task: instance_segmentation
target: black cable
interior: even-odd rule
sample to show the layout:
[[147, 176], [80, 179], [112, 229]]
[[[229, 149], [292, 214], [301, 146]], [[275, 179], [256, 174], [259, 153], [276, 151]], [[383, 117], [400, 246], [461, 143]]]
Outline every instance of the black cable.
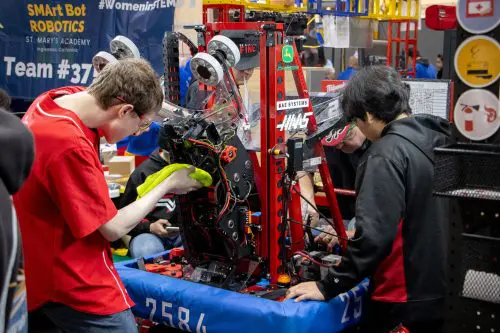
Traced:
[[283, 213], [281, 225], [282, 225], [281, 234], [282, 243], [280, 249], [281, 254], [283, 257], [281, 261], [284, 270], [286, 270], [286, 243], [285, 241], [287, 225], [288, 217], [288, 199], [289, 189], [290, 185], [288, 183], [286, 179], [286, 174], [283, 170], [281, 180], [284, 186], [283, 193]]
[[288, 221], [297, 224], [299, 224], [307, 228], [309, 228], [313, 230], [319, 231], [326, 234], [339, 239], [347, 241], [351, 241], [347, 238], [344, 238], [335, 234], [330, 233], [325, 231], [321, 229], [306, 225], [293, 219], [289, 218]]
[[295, 188], [297, 187], [293, 187], [293, 190], [297, 193], [298, 193], [300, 197], [308, 203], [308, 205], [312, 207], [320, 216], [326, 220], [328, 224], [335, 228], [335, 226], [332, 221], [331, 223], [328, 218], [316, 207]]

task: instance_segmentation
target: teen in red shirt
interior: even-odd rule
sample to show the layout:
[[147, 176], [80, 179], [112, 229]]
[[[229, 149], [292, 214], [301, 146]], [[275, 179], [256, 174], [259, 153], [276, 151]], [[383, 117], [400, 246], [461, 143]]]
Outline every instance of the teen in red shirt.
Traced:
[[99, 136], [104, 136], [108, 142], [113, 143], [129, 135], [143, 131], [148, 127], [156, 111], [160, 109], [163, 97], [160, 85], [150, 65], [145, 60], [125, 60], [107, 66], [87, 90], [80, 87], [66, 87], [50, 91], [38, 97], [28, 110], [23, 120], [34, 134], [36, 154], [32, 172], [21, 191], [13, 198], [19, 216], [26, 261], [26, 271], [29, 311], [39, 309], [64, 331], [77, 332], [136, 332], [134, 319], [129, 309], [133, 305], [113, 265], [109, 242], [124, 236], [146, 216], [165, 193], [185, 193], [197, 188], [201, 185], [189, 177], [190, 170], [178, 171], [143, 198], [117, 211], [109, 196], [98, 153]]

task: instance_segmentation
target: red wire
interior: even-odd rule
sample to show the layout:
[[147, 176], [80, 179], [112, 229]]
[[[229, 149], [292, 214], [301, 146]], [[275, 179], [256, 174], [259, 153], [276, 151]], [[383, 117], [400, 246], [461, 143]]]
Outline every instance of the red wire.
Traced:
[[223, 168], [221, 168], [221, 173], [223, 177], [226, 186], [226, 190], [228, 193], [225, 204], [223, 208], [219, 214], [217, 221], [219, 221], [227, 210], [229, 206], [230, 200], [230, 196], [229, 192], [230, 190], [229, 185], [226, 174]]
[[313, 258], [309, 255], [303, 252], [299, 251], [298, 251], [294, 253], [297, 254], [310, 260], [314, 263], [321, 266], [328, 267], [333, 267], [334, 265], [325, 264], [320, 262], [319, 262]]
[[188, 139], [188, 141], [205, 147], [215, 152], [216, 150], [214, 149], [216, 148], [211, 145], [204, 142], [193, 139]]
[[[222, 209], [217, 218], [217, 221], [219, 221], [227, 210], [229, 206], [230, 202], [230, 190], [228, 180], [225, 172], [223, 168], [221, 168], [221, 172], [226, 188], [226, 190], [228, 193], [225, 204]], [[214, 152], [218, 153], [217, 152], [214, 146], [211, 145], [201, 141], [193, 139], [188, 139], [188, 141], [202, 146], [207, 148]], [[220, 158], [220, 156], [217, 157]]]

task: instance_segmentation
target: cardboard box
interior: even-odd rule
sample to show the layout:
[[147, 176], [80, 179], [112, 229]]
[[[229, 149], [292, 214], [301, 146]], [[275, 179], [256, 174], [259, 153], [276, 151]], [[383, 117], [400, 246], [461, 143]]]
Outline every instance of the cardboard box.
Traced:
[[112, 174], [118, 174], [127, 177], [134, 171], [135, 167], [135, 157], [133, 156], [115, 156], [110, 159], [110, 160], [108, 164], [109, 168], [109, 173]]
[[103, 164], [107, 165], [111, 159], [115, 156], [117, 156], [117, 145], [115, 144], [101, 143], [100, 146], [100, 154]]

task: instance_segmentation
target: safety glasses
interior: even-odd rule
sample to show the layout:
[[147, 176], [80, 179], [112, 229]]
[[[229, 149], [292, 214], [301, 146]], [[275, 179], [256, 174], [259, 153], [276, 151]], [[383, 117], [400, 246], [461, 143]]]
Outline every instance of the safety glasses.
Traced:
[[[147, 119], [145, 120], [143, 115], [139, 114], [136, 110], [135, 112], [135, 107], [134, 107], [134, 111], [138, 116], [140, 120], [140, 122], [138, 126], [138, 132], [143, 132], [147, 130], [151, 125], [152, 121]], [[123, 103], [132, 105], [133, 107], [134, 105], [133, 104], [126, 101], [126, 100], [119, 96], [115, 96], [116, 99]]]

